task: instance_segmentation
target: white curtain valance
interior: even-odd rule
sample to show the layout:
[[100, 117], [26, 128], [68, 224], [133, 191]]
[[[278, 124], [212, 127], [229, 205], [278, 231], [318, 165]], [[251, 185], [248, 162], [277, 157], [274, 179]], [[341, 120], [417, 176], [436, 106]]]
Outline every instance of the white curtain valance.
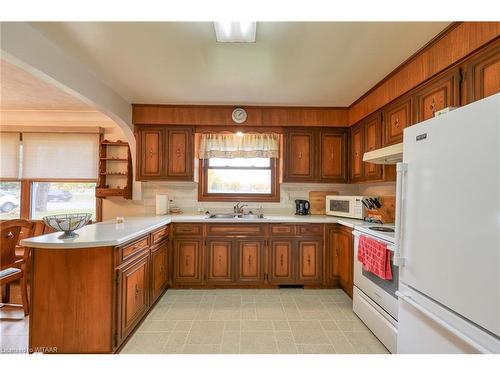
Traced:
[[232, 134], [202, 134], [200, 138], [199, 159], [218, 158], [254, 158], [258, 157], [267, 158], [279, 158], [279, 136], [276, 134], [246, 134], [242, 135]]

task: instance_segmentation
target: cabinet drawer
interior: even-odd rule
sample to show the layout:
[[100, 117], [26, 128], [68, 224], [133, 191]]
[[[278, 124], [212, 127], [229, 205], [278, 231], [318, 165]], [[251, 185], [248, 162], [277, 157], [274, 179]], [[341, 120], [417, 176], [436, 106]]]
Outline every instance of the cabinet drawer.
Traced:
[[253, 236], [264, 236], [264, 230], [263, 226], [259, 225], [250, 225], [228, 224], [216, 224], [214, 225], [208, 225], [207, 230], [209, 235], [222, 236], [235, 235], [246, 236], [244, 235]]
[[202, 224], [175, 224], [174, 227], [174, 235], [202, 235], [203, 231], [202, 230]]
[[167, 238], [169, 233], [169, 227], [167, 226], [165, 226], [161, 228], [153, 232], [152, 231], [151, 240], [152, 245], [157, 244], [161, 242]]
[[271, 235], [278, 236], [282, 235], [291, 236], [295, 235], [295, 226], [293, 225], [279, 224], [272, 224], [270, 227], [270, 231]]
[[297, 225], [296, 230], [296, 234], [300, 236], [305, 235], [310, 235], [319, 236], [323, 234], [323, 228], [322, 224], [304, 224], [302, 225]]
[[148, 249], [149, 245], [149, 236], [145, 236], [127, 245], [120, 248], [120, 256], [119, 260], [122, 262], [132, 257], [136, 254], [144, 250]]

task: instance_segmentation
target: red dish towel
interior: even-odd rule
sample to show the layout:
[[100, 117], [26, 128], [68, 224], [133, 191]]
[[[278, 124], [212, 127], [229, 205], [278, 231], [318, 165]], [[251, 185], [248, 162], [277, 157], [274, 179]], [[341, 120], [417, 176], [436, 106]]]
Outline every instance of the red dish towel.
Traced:
[[358, 260], [363, 264], [363, 269], [372, 273], [385, 280], [392, 280], [392, 275], [390, 259], [390, 252], [385, 244], [368, 237], [362, 235], [359, 239], [358, 250]]

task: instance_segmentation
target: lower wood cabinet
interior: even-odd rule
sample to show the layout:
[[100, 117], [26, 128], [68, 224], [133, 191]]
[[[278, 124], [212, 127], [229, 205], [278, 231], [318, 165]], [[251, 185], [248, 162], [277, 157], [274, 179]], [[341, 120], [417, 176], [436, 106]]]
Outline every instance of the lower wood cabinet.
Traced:
[[352, 297], [353, 283], [353, 262], [355, 261], [353, 258], [353, 241], [352, 230], [353, 229], [338, 225], [334, 225], [328, 232], [329, 239], [327, 252], [327, 264], [326, 271], [328, 279], [328, 284], [333, 285], [338, 284], [348, 295]]
[[137, 259], [126, 264], [122, 267], [118, 269], [118, 331], [117, 333], [119, 343], [127, 336], [147, 311], [149, 307], [149, 249]]
[[220, 284], [231, 283], [234, 281], [233, 264], [234, 241], [231, 239], [210, 239], [206, 241], [206, 270], [207, 268], [206, 279], [207, 284]]
[[242, 240], [236, 240], [235, 244], [237, 261], [236, 277], [235, 282], [238, 284], [262, 284], [264, 281], [264, 240], [240, 239]]
[[293, 262], [295, 244], [293, 240], [285, 239], [276, 239], [278, 240], [271, 239], [269, 242], [269, 282], [272, 284], [290, 284], [295, 283], [294, 260]]
[[155, 248], [151, 250], [151, 302], [154, 303], [167, 287], [168, 279], [168, 242], [164, 242], [164, 243]]
[[203, 282], [203, 268], [202, 264], [203, 256], [203, 243], [202, 239], [179, 238], [174, 240], [174, 246], [173, 257], [174, 261], [173, 274], [173, 282], [177, 284], [198, 284]]
[[298, 254], [298, 281], [306, 284], [312, 282], [314, 283], [322, 281], [322, 240], [300, 240], [297, 242]]

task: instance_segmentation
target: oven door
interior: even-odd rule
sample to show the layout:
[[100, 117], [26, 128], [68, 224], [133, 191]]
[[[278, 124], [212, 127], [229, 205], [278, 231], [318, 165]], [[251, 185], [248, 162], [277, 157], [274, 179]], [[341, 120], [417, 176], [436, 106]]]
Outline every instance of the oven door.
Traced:
[[[393, 277], [392, 280], [384, 280], [370, 272], [363, 270], [362, 265], [357, 259], [359, 238], [360, 234], [359, 232], [354, 231], [354, 284], [362, 291], [373, 301], [396, 320], [398, 316], [398, 299], [396, 295], [399, 285], [399, 268], [393, 264], [393, 254], [391, 251], [391, 268]], [[389, 243], [376, 238], [376, 240], [389, 246]]]

